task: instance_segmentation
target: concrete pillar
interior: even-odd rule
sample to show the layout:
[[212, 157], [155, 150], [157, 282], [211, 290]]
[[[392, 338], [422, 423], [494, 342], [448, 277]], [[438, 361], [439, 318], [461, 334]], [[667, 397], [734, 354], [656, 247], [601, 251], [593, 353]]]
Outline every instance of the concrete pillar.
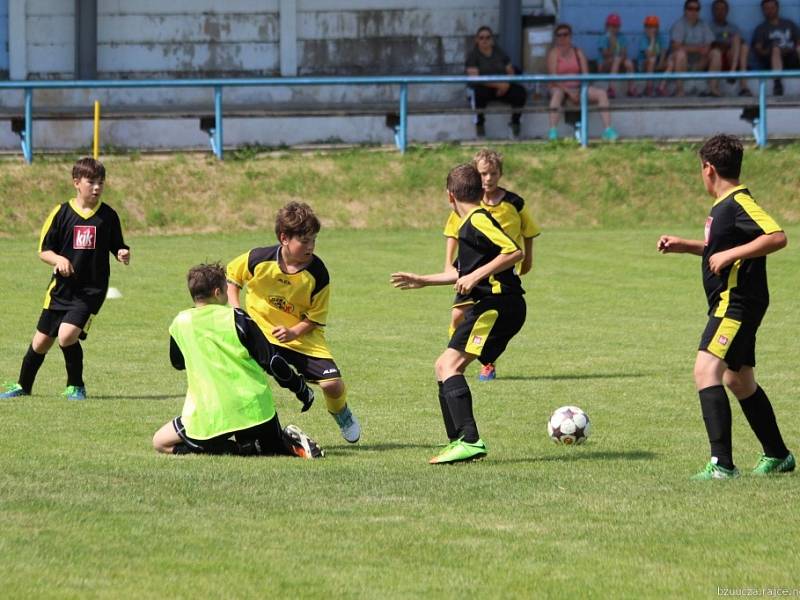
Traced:
[[280, 47], [280, 75], [284, 77], [296, 76], [298, 72], [297, 47], [297, 4], [296, 0], [279, 0]]
[[513, 65], [518, 68], [522, 68], [521, 61], [522, 31], [521, 0], [500, 0], [499, 38], [499, 45], [509, 57]]
[[74, 75], [76, 79], [85, 80], [92, 80], [97, 78], [97, 0], [75, 0], [75, 71]]
[[28, 75], [27, 62], [26, 9], [26, 0], [9, 0], [9, 78], [12, 80], [26, 80]]

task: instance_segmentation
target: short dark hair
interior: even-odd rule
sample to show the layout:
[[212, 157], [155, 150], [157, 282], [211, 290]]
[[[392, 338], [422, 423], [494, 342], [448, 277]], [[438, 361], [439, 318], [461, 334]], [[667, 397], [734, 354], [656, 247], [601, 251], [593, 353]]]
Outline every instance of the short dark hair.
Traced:
[[717, 5], [721, 4], [727, 7], [729, 6], [728, 1], [726, 0], [714, 0], [712, 3], [712, 7]]
[[72, 172], [72, 178], [77, 180], [84, 178], [91, 180], [96, 180], [98, 179], [104, 181], [105, 177], [105, 168], [101, 162], [91, 157], [83, 157], [78, 160], [73, 167]]
[[699, 151], [699, 155], [702, 161], [713, 166], [720, 177], [731, 180], [738, 179], [740, 175], [743, 156], [743, 147], [740, 140], [737, 137], [725, 134], [720, 134], [714, 136], [706, 141]]
[[279, 240], [282, 233], [288, 237], [298, 237], [315, 235], [321, 230], [321, 223], [314, 213], [310, 206], [306, 203], [293, 201], [289, 203], [279, 210], [275, 222], [275, 232]]
[[482, 182], [480, 174], [472, 164], [467, 163], [458, 165], [449, 171], [447, 178], [447, 190], [459, 201], [476, 204], [479, 203], [483, 196]]
[[189, 271], [187, 275], [187, 283], [190, 294], [193, 300], [204, 300], [212, 297], [216, 288], [225, 291], [227, 287], [226, 280], [226, 273], [220, 262], [214, 263], [205, 263], [194, 266]]
[[778, 0], [762, 0], [761, 2], [761, 6], [762, 6], [770, 2], [774, 2], [775, 4], [779, 5], [779, 4]]
[[494, 34], [492, 30], [489, 26], [484, 25], [480, 27], [479, 27], [475, 34], [476, 38], [481, 32], [486, 31], [493, 36]]
[[690, 4], [695, 4], [699, 7], [701, 7], [701, 5], [700, 0], [685, 0], [684, 5], [684, 10], [686, 10]]
[[572, 34], [572, 28], [570, 24], [563, 22], [556, 25], [553, 31], [555, 33], [559, 33], [557, 32], [561, 30], [565, 30]]

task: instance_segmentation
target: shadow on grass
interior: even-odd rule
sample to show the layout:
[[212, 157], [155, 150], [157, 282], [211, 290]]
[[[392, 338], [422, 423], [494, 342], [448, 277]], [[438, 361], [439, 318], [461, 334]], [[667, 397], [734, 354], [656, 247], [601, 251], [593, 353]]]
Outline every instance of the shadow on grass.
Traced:
[[588, 460], [623, 460], [627, 461], [642, 460], [652, 460], [658, 457], [656, 453], [648, 451], [603, 451], [593, 452], [587, 449], [576, 449], [570, 449], [570, 453], [564, 453], [557, 455], [547, 456], [505, 459], [496, 459], [495, 456], [490, 455], [491, 459], [499, 463], [526, 463], [549, 462], [570, 462]]
[[327, 445], [323, 446], [326, 451], [347, 452], [345, 453], [358, 452], [367, 452], [372, 451], [379, 452], [408, 449], [427, 449], [433, 451], [437, 450], [435, 445], [429, 444], [390, 443], [379, 443], [375, 444], [359, 443], [354, 444], [347, 444]]
[[587, 374], [557, 374], [530, 376], [501, 375], [497, 381], [504, 381], [506, 380], [513, 381], [517, 380], [522, 381], [551, 380], [556, 381], [580, 380], [601, 379], [614, 379], [637, 378], [647, 377], [653, 375], [652, 373], [609, 373]]
[[88, 396], [88, 400], [165, 400], [184, 399], [186, 394], [175, 395], [165, 394], [148, 394], [126, 395], [96, 395], [92, 394]]

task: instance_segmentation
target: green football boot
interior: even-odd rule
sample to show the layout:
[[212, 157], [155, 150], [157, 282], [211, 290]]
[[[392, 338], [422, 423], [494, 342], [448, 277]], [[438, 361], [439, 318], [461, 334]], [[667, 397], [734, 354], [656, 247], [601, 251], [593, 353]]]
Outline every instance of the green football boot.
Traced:
[[734, 479], [740, 476], [739, 470], [735, 467], [732, 469], [726, 469], [709, 461], [702, 471], [691, 477], [692, 480], [698, 480], [702, 481], [718, 479]]
[[783, 459], [767, 457], [766, 455], [762, 455], [756, 467], [753, 469], [752, 474], [760, 476], [795, 471], [796, 463], [793, 453], [789, 453], [787, 457]]
[[24, 391], [24, 390], [19, 384], [13, 383], [15, 384], [7, 384], [5, 389], [0, 393], [0, 399], [8, 399], [23, 396], [30, 395]]
[[430, 459], [429, 464], [447, 464], [481, 459], [487, 455], [486, 445], [480, 439], [476, 442], [471, 444], [460, 439], [450, 443], [436, 456]]
[[62, 394], [68, 400], [85, 400], [87, 396], [85, 387], [81, 386], [67, 386], [65, 390]]

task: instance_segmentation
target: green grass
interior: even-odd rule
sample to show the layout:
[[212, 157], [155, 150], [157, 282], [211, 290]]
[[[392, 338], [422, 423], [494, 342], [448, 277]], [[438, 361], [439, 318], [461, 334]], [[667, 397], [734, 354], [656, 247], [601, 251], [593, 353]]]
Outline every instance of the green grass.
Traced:
[[[181, 410], [185, 376], [169, 367], [167, 326], [176, 312], [189, 305], [183, 278], [191, 263], [228, 258], [271, 238], [253, 233], [195, 236], [132, 237], [132, 266], [115, 265], [111, 281], [125, 297], [106, 303], [84, 345], [89, 401], [71, 404], [58, 396], [64, 385], [63, 360], [56, 349], [44, 363], [32, 398], [0, 402], [0, 524], [0, 589], [6, 598], [178, 597], [443, 598], [484, 597], [714, 597], [718, 587], [797, 587], [800, 526], [793, 513], [800, 489], [798, 475], [706, 484], [687, 480], [707, 459], [707, 444], [690, 373], [705, 311], [697, 257], [658, 256], [654, 246], [661, 229], [548, 229], [537, 242], [534, 272], [527, 279], [528, 322], [498, 364], [499, 380], [478, 385], [475, 366], [468, 373], [488, 460], [473, 464], [433, 468], [425, 463], [444, 436], [433, 380], [432, 362], [444, 347], [451, 291], [445, 288], [399, 292], [387, 283], [392, 270], [432, 271], [440, 267], [443, 247], [439, 230], [323, 230], [316, 249], [329, 266], [334, 284], [328, 338], [350, 390], [350, 402], [365, 427], [361, 443], [347, 446], [320, 402], [306, 415], [282, 390], [276, 392], [281, 421], [298, 423], [325, 447], [329, 456], [320, 461], [159, 456], [149, 447], [153, 431]], [[793, 352], [798, 335], [794, 288], [800, 253], [792, 244], [800, 229], [789, 228], [790, 248], [769, 259], [773, 304], [759, 334], [759, 380], [771, 396], [788, 444], [798, 451], [794, 402], [800, 381]], [[25, 237], [3, 240], [4, 327], [0, 328], [0, 373], [13, 380], [37, 318], [48, 271], [35, 257], [35, 239]], [[548, 414], [563, 403], [581, 405], [593, 419], [593, 435], [581, 448], [556, 447], [545, 435]], [[735, 459], [746, 472], [757, 462], [760, 448], [734, 405]], [[702, 225], [669, 232], [699, 236]], [[700, 208], [693, 217], [701, 225], [706, 212]]]
[[[444, 145], [433, 148], [413, 147], [403, 156], [394, 150], [361, 148], [326, 152], [281, 151], [269, 153], [230, 153], [223, 163], [208, 154], [141, 155], [137, 154], [102, 157], [108, 170], [105, 198], [120, 213], [126, 231], [137, 233], [173, 233], [260, 230], [273, 221], [276, 210], [290, 200], [306, 200], [319, 212], [326, 227], [367, 228], [426, 228], [445, 219], [447, 207], [444, 201], [445, 174], [454, 164], [470, 160], [478, 148], [474, 146]], [[544, 227], [619, 228], [673, 224], [692, 225], [707, 208], [707, 201], [698, 191], [700, 179], [696, 144], [661, 145], [649, 142], [596, 145], [585, 151], [566, 141], [558, 144], [520, 143], [496, 146], [505, 155], [503, 185], [522, 194]], [[0, 237], [37, 234], [45, 214], [56, 204], [74, 195], [69, 178], [74, 157], [37, 157], [32, 166], [22, 164], [18, 157], [0, 159], [0, 195], [8, 200], [0, 211]], [[800, 142], [759, 150], [747, 148], [742, 179], [783, 224], [800, 223], [800, 199], [796, 192], [796, 166], [800, 160]]]

